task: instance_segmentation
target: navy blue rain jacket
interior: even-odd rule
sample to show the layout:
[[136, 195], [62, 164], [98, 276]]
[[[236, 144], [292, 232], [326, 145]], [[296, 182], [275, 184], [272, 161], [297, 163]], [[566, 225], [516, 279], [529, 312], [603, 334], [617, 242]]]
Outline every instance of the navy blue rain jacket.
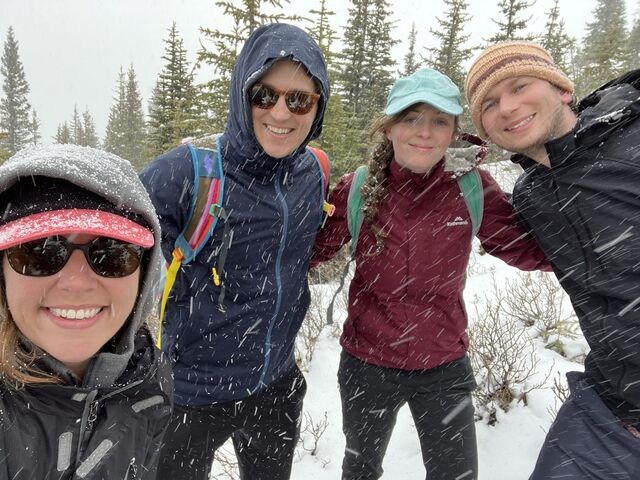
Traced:
[[[217, 144], [222, 153], [225, 174], [224, 207], [229, 216], [232, 238], [224, 269], [223, 279], [226, 285], [225, 312], [218, 310], [219, 287], [214, 285], [211, 274], [221, 244], [223, 227], [220, 221], [211, 239], [192, 263], [182, 266], [167, 305], [163, 330], [163, 349], [172, 361], [175, 381], [175, 402], [182, 405], [206, 405], [244, 398], [264, 388], [290, 372], [294, 366], [294, 341], [310, 302], [307, 275], [314, 239], [322, 219], [323, 189], [322, 173], [318, 162], [305, 148], [307, 143], [320, 135], [330, 85], [320, 48], [304, 31], [287, 24], [272, 24], [258, 29], [247, 41], [238, 58], [231, 80], [228, 126]], [[311, 131], [301, 146], [288, 157], [276, 159], [266, 154], [255, 139], [247, 91], [277, 59], [288, 58], [301, 62], [317, 84], [322, 95]], [[175, 240], [187, 223], [194, 178], [188, 147], [180, 146], [158, 158], [141, 173], [141, 177], [161, 218], [163, 255], [169, 263]]]

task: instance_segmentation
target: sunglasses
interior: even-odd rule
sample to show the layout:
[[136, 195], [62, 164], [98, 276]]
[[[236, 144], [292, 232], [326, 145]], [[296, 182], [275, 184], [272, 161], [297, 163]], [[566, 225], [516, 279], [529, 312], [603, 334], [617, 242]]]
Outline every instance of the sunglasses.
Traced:
[[251, 104], [256, 107], [262, 109], [270, 109], [274, 107], [281, 95], [284, 95], [287, 108], [291, 113], [298, 115], [303, 115], [309, 113], [313, 107], [320, 99], [321, 95], [317, 93], [295, 90], [286, 91], [278, 90], [263, 84], [256, 84], [251, 87], [249, 94]]
[[135, 272], [140, 265], [144, 251], [143, 247], [106, 237], [98, 237], [86, 244], [79, 245], [69, 242], [64, 236], [51, 236], [11, 247], [6, 250], [7, 261], [13, 270], [22, 275], [34, 277], [44, 277], [54, 275], [62, 270], [75, 250], [81, 250], [92, 270], [99, 276], [109, 278], [120, 278], [128, 276]]

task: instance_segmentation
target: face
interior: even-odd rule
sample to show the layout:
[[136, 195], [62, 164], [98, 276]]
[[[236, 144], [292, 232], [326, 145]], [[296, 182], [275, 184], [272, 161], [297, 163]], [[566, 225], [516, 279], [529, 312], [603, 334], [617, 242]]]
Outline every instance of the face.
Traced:
[[445, 152], [452, 142], [455, 129], [455, 117], [449, 114], [444, 113], [427, 104], [418, 104], [409, 108], [399, 122], [386, 129], [385, 135], [392, 143], [396, 162], [401, 166], [417, 173], [425, 173], [432, 169], [443, 157]]
[[[64, 364], [80, 377], [84, 374], [88, 362], [122, 327], [131, 313], [137, 298], [140, 273], [140, 267], [132, 274], [122, 278], [103, 278], [92, 271], [82, 251], [75, 250], [60, 273], [45, 277], [33, 277], [22, 275], [14, 271], [7, 261], [6, 255], [2, 255], [2, 264], [8, 308], [15, 323], [25, 337]], [[66, 237], [75, 244], [84, 244], [94, 239], [93, 235], [79, 234]]]
[[538, 161], [545, 159], [547, 163], [545, 143], [570, 131], [575, 124], [575, 116], [568, 106], [572, 99], [571, 94], [560, 90], [547, 81], [531, 77], [522, 76], [503, 80], [490, 89], [480, 107], [482, 124], [492, 142], [509, 151], [524, 154]]
[[[309, 134], [318, 109], [317, 102], [308, 113], [300, 115], [291, 113], [286, 106], [284, 95], [280, 95], [275, 106], [270, 109], [262, 109], [251, 105], [254, 132], [257, 140], [267, 154], [275, 158], [282, 158], [291, 154], [302, 144]], [[308, 92], [316, 92], [315, 84], [302, 65], [288, 60], [282, 60], [277, 62], [262, 76], [258, 82], [279, 91], [287, 91], [296, 90]]]

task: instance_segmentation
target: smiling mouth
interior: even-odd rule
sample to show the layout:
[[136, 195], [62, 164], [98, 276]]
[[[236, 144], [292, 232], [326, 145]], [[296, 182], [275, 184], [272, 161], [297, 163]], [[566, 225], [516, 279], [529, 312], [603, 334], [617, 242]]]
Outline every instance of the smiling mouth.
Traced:
[[505, 131], [512, 131], [521, 127], [527, 124], [532, 120], [535, 115], [536, 114], [533, 114], [525, 118], [516, 124], [505, 128]]
[[82, 320], [92, 318], [99, 314], [102, 310], [102, 308], [78, 309], [69, 309], [49, 308], [49, 311], [54, 315], [61, 318], [75, 320]]
[[267, 130], [275, 134], [280, 135], [284, 135], [289, 133], [293, 131], [293, 129], [289, 128], [283, 128], [275, 127], [270, 125], [266, 125]]

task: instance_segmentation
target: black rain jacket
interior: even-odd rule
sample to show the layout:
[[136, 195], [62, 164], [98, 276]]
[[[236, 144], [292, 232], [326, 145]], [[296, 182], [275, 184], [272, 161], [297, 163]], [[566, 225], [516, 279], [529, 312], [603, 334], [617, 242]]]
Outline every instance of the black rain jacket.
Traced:
[[634, 70], [604, 85], [580, 102], [577, 124], [571, 132], [545, 145], [550, 159], [551, 168], [540, 165], [525, 157], [516, 155], [513, 159], [526, 170], [514, 186], [513, 201], [516, 209], [547, 255], [561, 284], [570, 297], [585, 337], [591, 348], [585, 362], [586, 377], [614, 413], [626, 422], [636, 424], [640, 422], [640, 70]]

